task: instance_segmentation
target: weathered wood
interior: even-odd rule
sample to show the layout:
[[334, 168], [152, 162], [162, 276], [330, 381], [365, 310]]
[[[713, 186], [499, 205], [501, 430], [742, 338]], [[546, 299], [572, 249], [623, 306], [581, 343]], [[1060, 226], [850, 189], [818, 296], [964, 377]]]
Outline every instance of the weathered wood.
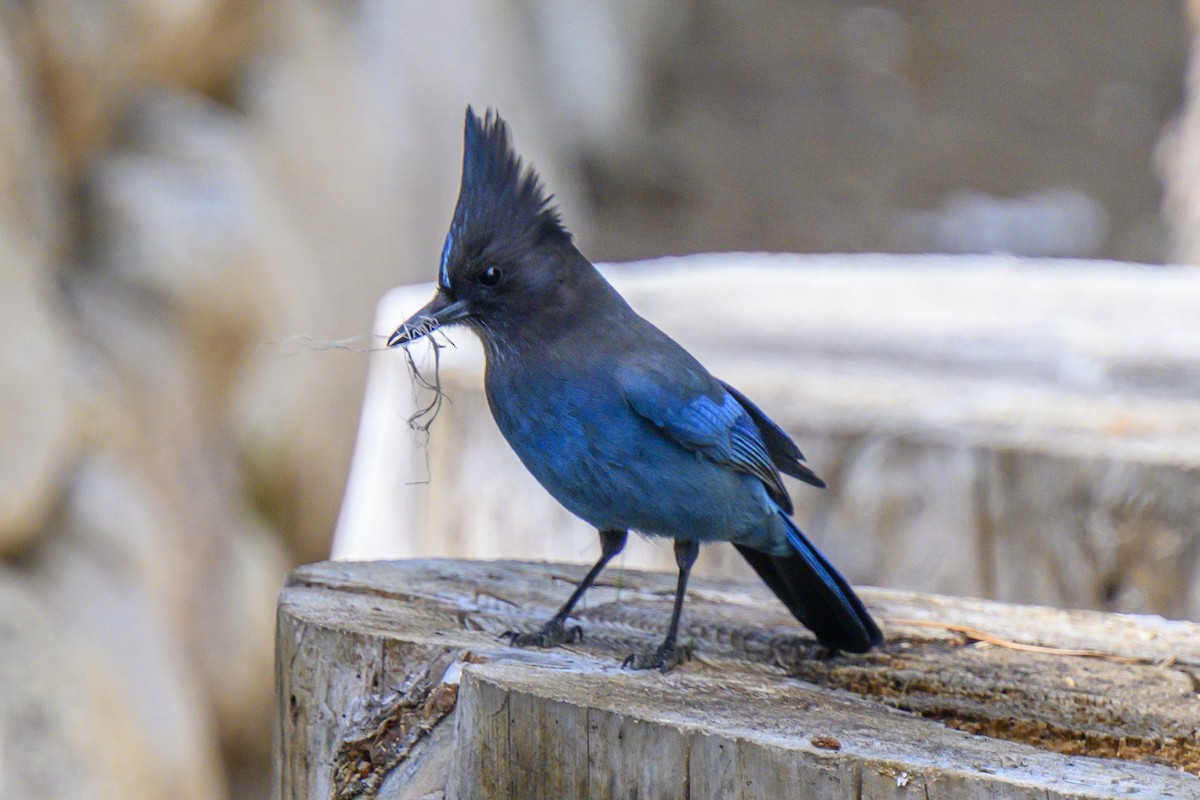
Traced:
[[[633, 305], [694, 352], [716, 374], [739, 386], [794, 436], [830, 489], [819, 491], [793, 483], [800, 525], [852, 580], [880, 585], [1067, 607], [1146, 612], [1200, 620], [1200, 375], [1200, 271], [1093, 262], [1033, 261], [996, 257], [722, 255], [610, 267], [608, 275]], [[407, 429], [406, 418], [420, 405], [401, 352], [374, 353], [359, 442], [334, 551], [337, 557], [514, 557], [588, 562], [596, 556], [595, 532], [561, 509], [522, 467], [494, 427], [481, 390], [482, 356], [473, 334], [451, 333], [456, 348], [443, 349], [441, 379], [449, 401], [433, 423], [427, 447]], [[394, 291], [381, 303], [377, 330], [385, 334], [433, 293], [427, 286]], [[704, 551], [696, 574], [751, 576], [731, 549]], [[672, 569], [671, 548], [632, 540], [623, 564]]]
[[[497, 637], [508, 629], [531, 629], [552, 613], [584, 571], [579, 566], [510, 562], [322, 563], [295, 570], [280, 598], [278, 653], [279, 703], [277, 761], [280, 800], [350, 798], [376, 791], [381, 798], [766, 798], [1149, 798], [1200, 797], [1200, 625], [1145, 617], [1079, 612], [871, 589], [861, 592], [887, 634], [887, 647], [866, 656], [821, 658], [812, 641], [760, 584], [696, 579], [690, 591], [681, 635], [696, 647], [696, 658], [667, 675], [623, 670], [619, 662], [633, 649], [649, 649], [661, 638], [668, 615], [674, 576], [614, 569], [603, 575], [578, 615], [586, 638], [568, 647], [547, 651], [510, 648]], [[1029, 652], [970, 640], [945, 626], [963, 626], [1014, 642], [1090, 652], [1090, 656]]]

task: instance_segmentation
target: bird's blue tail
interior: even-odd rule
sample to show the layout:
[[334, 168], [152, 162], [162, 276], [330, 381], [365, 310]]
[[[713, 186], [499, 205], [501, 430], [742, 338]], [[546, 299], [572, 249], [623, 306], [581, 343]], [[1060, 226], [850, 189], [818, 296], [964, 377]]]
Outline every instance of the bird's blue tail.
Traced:
[[764, 581], [799, 621], [812, 631], [820, 642], [830, 648], [859, 653], [866, 652], [883, 642], [882, 633], [856, 594], [847, 582], [785, 514], [780, 512], [794, 555], [772, 556], [739, 544], [737, 548]]

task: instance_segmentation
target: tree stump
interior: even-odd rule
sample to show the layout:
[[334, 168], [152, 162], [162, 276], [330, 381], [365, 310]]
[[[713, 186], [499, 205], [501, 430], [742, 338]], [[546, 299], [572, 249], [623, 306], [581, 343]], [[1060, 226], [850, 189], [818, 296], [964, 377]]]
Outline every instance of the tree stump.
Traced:
[[498, 637], [507, 630], [531, 630], [551, 615], [586, 569], [582, 566], [512, 562], [414, 561], [316, 564], [295, 570], [280, 597], [278, 635], [277, 799], [354, 798], [615, 798], [922, 798], [1200, 798], [1200, 626], [1153, 617], [1070, 611], [876, 589], [860, 593], [888, 636], [885, 647], [865, 656], [826, 655], [762, 585], [697, 578], [690, 587], [680, 638], [694, 646], [694, 659], [668, 674], [626, 671], [620, 663], [630, 651], [654, 648], [666, 629], [675, 576], [610, 568], [597, 583], [576, 615], [583, 640], [555, 650], [513, 649]]

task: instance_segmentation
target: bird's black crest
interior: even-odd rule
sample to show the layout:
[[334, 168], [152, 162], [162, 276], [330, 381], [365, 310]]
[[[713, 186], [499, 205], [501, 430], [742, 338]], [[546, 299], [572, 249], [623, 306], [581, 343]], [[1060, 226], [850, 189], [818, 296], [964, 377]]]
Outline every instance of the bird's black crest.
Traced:
[[485, 246], [503, 248], [536, 245], [550, 238], [571, 239], [533, 167], [526, 167], [512, 148], [507, 124], [491, 108], [481, 120], [469, 106], [466, 111], [462, 181], [451, 230], [446, 242], [443, 264]]

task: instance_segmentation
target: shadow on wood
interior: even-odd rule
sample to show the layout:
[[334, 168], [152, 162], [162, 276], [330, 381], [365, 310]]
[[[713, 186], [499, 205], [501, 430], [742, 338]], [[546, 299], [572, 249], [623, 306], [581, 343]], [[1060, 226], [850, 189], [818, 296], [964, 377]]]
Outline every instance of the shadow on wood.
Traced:
[[[1078, 612], [870, 589], [861, 594], [886, 631], [887, 646], [869, 655], [822, 658], [818, 646], [762, 586], [698, 579], [690, 591], [681, 634], [695, 646], [696, 658], [667, 675], [622, 670], [619, 663], [630, 651], [655, 647], [665, 629], [675, 577], [613, 569], [602, 576], [578, 614], [584, 641], [553, 651], [513, 649], [497, 638], [508, 629], [534, 629], [561, 603], [586, 567], [512, 562], [417, 561], [315, 564], [295, 571], [279, 599], [277, 794], [281, 798], [562, 798], [1001, 798], [1200, 797], [1200, 625], [1157, 618]], [[1011, 648], [1004, 641], [1075, 651], [1071, 654]]]

